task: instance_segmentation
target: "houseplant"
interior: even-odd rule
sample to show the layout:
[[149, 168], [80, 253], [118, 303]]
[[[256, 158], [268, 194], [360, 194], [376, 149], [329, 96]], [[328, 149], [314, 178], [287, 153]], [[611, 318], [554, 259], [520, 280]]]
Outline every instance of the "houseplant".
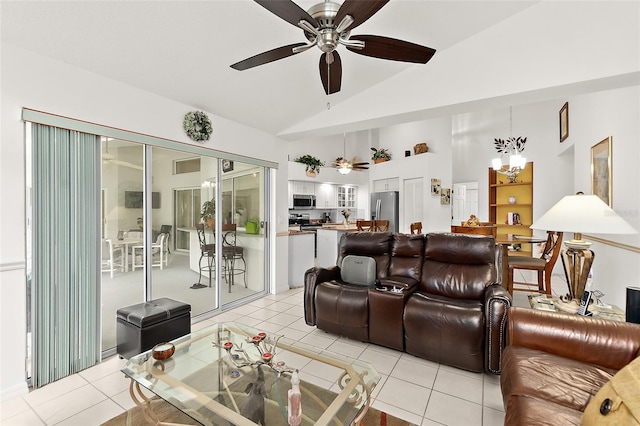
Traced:
[[212, 229], [214, 228], [215, 208], [215, 200], [210, 200], [206, 201], [202, 204], [201, 215], [202, 222], [206, 222], [208, 227]]
[[379, 149], [378, 149], [374, 147], [370, 147], [373, 152], [372, 157], [371, 157], [375, 164], [376, 163], [384, 162], [390, 160], [391, 160], [391, 155], [388, 151], [388, 150], [383, 148]]
[[314, 178], [316, 174], [320, 172], [320, 168], [326, 164], [315, 157], [307, 154], [293, 160], [296, 162], [301, 163], [306, 165], [306, 171], [307, 175]]

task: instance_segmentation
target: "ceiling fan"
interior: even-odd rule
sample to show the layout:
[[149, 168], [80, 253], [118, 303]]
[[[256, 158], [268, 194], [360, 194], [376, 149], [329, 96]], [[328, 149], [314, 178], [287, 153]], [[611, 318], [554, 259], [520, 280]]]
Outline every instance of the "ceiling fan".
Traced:
[[327, 95], [340, 91], [341, 87], [342, 68], [340, 56], [336, 49], [341, 44], [351, 51], [363, 55], [389, 60], [416, 63], [427, 63], [435, 53], [434, 49], [409, 42], [381, 36], [369, 35], [350, 36], [350, 31], [362, 24], [382, 8], [390, 0], [346, 0], [341, 4], [328, 0], [317, 4], [305, 11], [291, 0], [254, 0], [272, 13], [293, 25], [302, 28], [307, 42], [287, 45], [261, 53], [231, 65], [235, 69], [241, 71], [291, 56], [305, 51], [316, 45], [322, 52], [319, 64], [320, 77]]
[[368, 169], [369, 162], [363, 162], [355, 161], [359, 158], [355, 156], [352, 162], [346, 159], [346, 144], [345, 137], [343, 134], [343, 157], [338, 157], [333, 163], [333, 167], [335, 167], [339, 173], [344, 174], [349, 174], [352, 170], [359, 171]]

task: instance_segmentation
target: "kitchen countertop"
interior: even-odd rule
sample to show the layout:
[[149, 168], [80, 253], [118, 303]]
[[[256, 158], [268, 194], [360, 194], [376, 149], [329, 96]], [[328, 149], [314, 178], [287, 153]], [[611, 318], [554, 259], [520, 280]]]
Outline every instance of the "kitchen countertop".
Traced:
[[319, 229], [326, 230], [333, 230], [352, 231], [356, 231], [358, 227], [354, 224], [350, 224], [347, 226], [341, 223], [340, 224], [336, 223], [332, 223], [330, 224], [324, 224], [321, 229], [320, 227]]
[[289, 230], [289, 236], [302, 235], [312, 235], [316, 233], [315, 231], [303, 231]]

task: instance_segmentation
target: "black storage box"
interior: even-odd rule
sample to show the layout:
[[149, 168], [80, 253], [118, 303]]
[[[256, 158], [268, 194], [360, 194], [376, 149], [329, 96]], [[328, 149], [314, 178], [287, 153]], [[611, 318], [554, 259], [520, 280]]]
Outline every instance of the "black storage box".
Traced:
[[190, 333], [191, 328], [190, 305], [185, 303], [166, 298], [161, 298], [155, 300], [118, 309], [117, 314], [117, 326], [116, 330], [117, 340], [117, 353], [122, 357], [128, 359], [152, 348], [159, 343], [170, 341]]

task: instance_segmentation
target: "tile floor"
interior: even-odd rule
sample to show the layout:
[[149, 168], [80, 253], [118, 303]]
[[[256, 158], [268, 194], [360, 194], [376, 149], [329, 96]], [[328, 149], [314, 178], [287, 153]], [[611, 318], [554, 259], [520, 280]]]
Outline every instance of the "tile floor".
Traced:
[[[194, 325], [194, 331], [218, 321], [238, 321], [272, 333], [276, 333], [339, 353], [370, 362], [381, 375], [381, 380], [374, 391], [374, 407], [418, 425], [433, 425], [490, 426], [503, 424], [504, 416], [498, 376], [468, 372], [428, 361], [395, 350], [342, 338], [306, 325], [303, 318], [303, 293], [300, 287], [277, 295], [271, 295]], [[134, 406], [128, 391], [129, 381], [120, 371], [125, 362], [114, 355], [95, 366], [26, 394], [0, 403], [0, 425], [14, 426], [57, 425], [70, 425], [87, 426], [98, 425]], [[525, 293], [516, 293], [514, 305], [528, 306]], [[320, 384], [322, 379], [309, 374], [304, 379], [308, 381], [317, 380]]]

